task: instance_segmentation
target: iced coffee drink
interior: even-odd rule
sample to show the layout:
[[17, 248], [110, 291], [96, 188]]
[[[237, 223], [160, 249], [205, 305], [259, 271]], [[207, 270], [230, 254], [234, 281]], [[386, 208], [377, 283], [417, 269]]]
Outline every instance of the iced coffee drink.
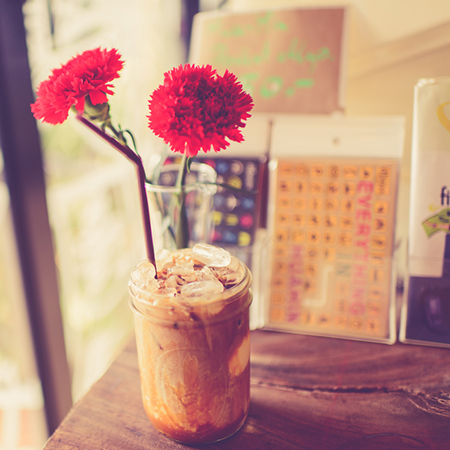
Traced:
[[183, 443], [197, 444], [218, 441], [235, 433], [243, 424], [248, 413], [250, 393], [250, 369], [249, 308], [252, 298], [250, 286], [251, 274], [244, 264], [223, 249], [199, 243], [192, 249], [179, 250], [172, 252], [162, 251], [156, 256], [157, 279], [154, 266], [148, 261], [141, 262], [132, 272], [129, 287], [131, 303], [135, 318], [137, 346], [144, 408], [154, 427], [170, 438]]

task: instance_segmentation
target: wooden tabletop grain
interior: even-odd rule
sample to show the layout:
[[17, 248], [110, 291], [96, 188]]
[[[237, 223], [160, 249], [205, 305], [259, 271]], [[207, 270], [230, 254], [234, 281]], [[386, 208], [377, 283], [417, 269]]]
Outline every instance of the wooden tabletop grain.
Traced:
[[[404, 450], [409, 449], [450, 450], [450, 349], [400, 344], [388, 345], [257, 330], [252, 332], [251, 375], [251, 401], [250, 412], [245, 425], [238, 433], [227, 440], [205, 447], [209, 449], [258, 450], [299, 450], [355, 450]], [[82, 400], [78, 402], [45, 446], [45, 450], [108, 450], [181, 449], [187, 447], [171, 441], [154, 430], [147, 418], [142, 406], [135, 344], [132, 339], [126, 349]]]

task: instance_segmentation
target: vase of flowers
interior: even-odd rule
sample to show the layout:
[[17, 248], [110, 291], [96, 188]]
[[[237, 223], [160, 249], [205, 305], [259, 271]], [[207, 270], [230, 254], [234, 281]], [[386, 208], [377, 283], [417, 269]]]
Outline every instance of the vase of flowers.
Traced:
[[216, 192], [216, 181], [217, 175], [214, 169], [209, 165], [195, 162], [191, 164], [190, 169], [181, 188], [177, 187], [177, 181], [181, 167], [180, 162], [173, 162], [162, 166], [154, 183], [146, 183], [151, 222], [156, 252], [164, 248], [170, 250], [187, 247], [199, 242], [210, 243], [214, 229], [212, 217], [213, 197]]
[[[179, 213], [172, 218], [171, 230], [178, 248], [189, 246], [190, 236], [186, 203], [186, 183], [194, 158], [199, 152], [220, 151], [228, 147], [231, 141], [241, 142], [243, 138], [241, 131], [250, 115], [253, 104], [251, 96], [244, 92], [235, 75], [227, 71], [220, 76], [210, 65], [200, 66], [185, 64], [164, 73], [164, 82], [151, 94], [149, 102], [149, 128], [169, 146], [170, 150], [182, 156], [172, 193], [172, 204], [177, 204]], [[147, 192], [153, 190], [152, 186], [159, 185], [159, 181], [147, 176], [132, 133], [128, 130], [113, 124], [108, 97], [114, 94], [112, 80], [117, 79], [125, 63], [116, 49], [109, 50], [98, 48], [78, 54], [59, 68], [53, 70], [49, 78], [40, 83], [37, 89], [37, 100], [30, 106], [35, 118], [51, 124], [60, 124], [66, 120], [71, 110], [75, 113], [78, 120], [93, 131], [133, 163], [136, 169], [139, 189], [147, 256], [151, 262], [155, 262], [155, 248], [150, 217]], [[160, 209], [162, 222], [167, 215]], [[204, 182], [215, 183], [212, 179]]]

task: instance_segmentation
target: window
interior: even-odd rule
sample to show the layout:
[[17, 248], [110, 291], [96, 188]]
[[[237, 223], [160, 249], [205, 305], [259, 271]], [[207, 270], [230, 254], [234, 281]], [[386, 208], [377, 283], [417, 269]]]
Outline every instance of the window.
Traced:
[[[48, 76], [51, 70], [83, 50], [99, 46], [118, 49], [127, 63], [116, 83], [116, 95], [112, 98], [113, 118], [122, 125], [133, 130], [143, 157], [150, 165], [155, 154], [162, 151], [161, 144], [147, 128], [147, 104], [150, 93], [162, 80], [162, 73], [184, 61], [186, 48], [179, 28], [185, 9], [182, 0], [127, 1], [91, 0], [76, 2], [65, 0], [27, 0], [21, 9], [20, 2], [0, 2], [0, 133], [8, 184], [12, 192], [10, 209], [5, 183], [0, 184], [0, 224], [9, 223], [9, 236], [0, 241], [1, 269], [6, 265], [10, 271], [15, 253], [10, 211], [18, 238], [16, 284], [10, 286], [11, 279], [3, 269], [0, 273], [0, 336], [15, 340], [10, 331], [14, 320], [18, 320], [25, 331], [18, 333], [25, 344], [17, 361], [7, 356], [11, 346], [0, 339], [0, 366], [10, 368], [0, 373], [0, 411], [4, 386], [9, 386], [7, 378], [29, 380], [29, 401], [18, 415], [27, 428], [37, 430], [30, 438], [20, 432], [8, 441], [9, 448], [41, 448], [45, 424], [42, 409], [44, 396], [48, 429], [53, 430], [70, 406], [69, 398], [78, 399], [104, 371], [123, 343], [132, 335], [132, 316], [127, 303], [127, 283], [130, 269], [145, 256], [133, 170], [129, 163], [73, 120], [56, 127], [38, 124], [39, 136], [29, 108], [36, 85]], [[20, 303], [17, 294], [22, 286], [33, 326], [27, 327], [25, 302]], [[4, 443], [5, 414], [0, 412], [0, 448]], [[68, 363], [64, 368], [53, 347], [58, 348]], [[42, 376], [45, 368], [49, 370], [60, 382]], [[20, 377], [21, 366], [28, 368]], [[67, 390], [64, 380], [72, 383]], [[38, 372], [41, 380], [43, 396], [40, 388]], [[38, 371], [33, 365], [34, 354]], [[194, 5], [199, 2], [185, 1]]]

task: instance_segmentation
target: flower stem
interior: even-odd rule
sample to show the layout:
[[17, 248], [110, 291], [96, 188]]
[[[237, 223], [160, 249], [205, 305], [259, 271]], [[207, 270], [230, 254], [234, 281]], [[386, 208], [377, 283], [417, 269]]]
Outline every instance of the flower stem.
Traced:
[[180, 166], [176, 182], [176, 186], [180, 191], [181, 192], [183, 185], [184, 187], [187, 170], [187, 158], [186, 154], [183, 154], [181, 159]]
[[176, 186], [179, 190], [179, 193], [177, 195], [179, 214], [178, 220], [176, 225], [175, 234], [175, 240], [177, 248], [187, 248], [189, 244], [190, 237], [189, 222], [188, 220], [185, 202], [185, 192], [184, 188], [187, 171], [187, 159], [186, 154], [183, 154], [180, 164], [180, 168], [178, 174], [176, 182]]
[[93, 131], [126, 157], [129, 160], [135, 165], [137, 171], [141, 208], [145, 237], [147, 257], [150, 262], [156, 267], [156, 261], [151, 227], [149, 209], [145, 184], [146, 178], [141, 157], [129, 148], [128, 146], [124, 145], [117, 140], [107, 134], [101, 129], [85, 118], [81, 115], [77, 115], [78, 120]]

